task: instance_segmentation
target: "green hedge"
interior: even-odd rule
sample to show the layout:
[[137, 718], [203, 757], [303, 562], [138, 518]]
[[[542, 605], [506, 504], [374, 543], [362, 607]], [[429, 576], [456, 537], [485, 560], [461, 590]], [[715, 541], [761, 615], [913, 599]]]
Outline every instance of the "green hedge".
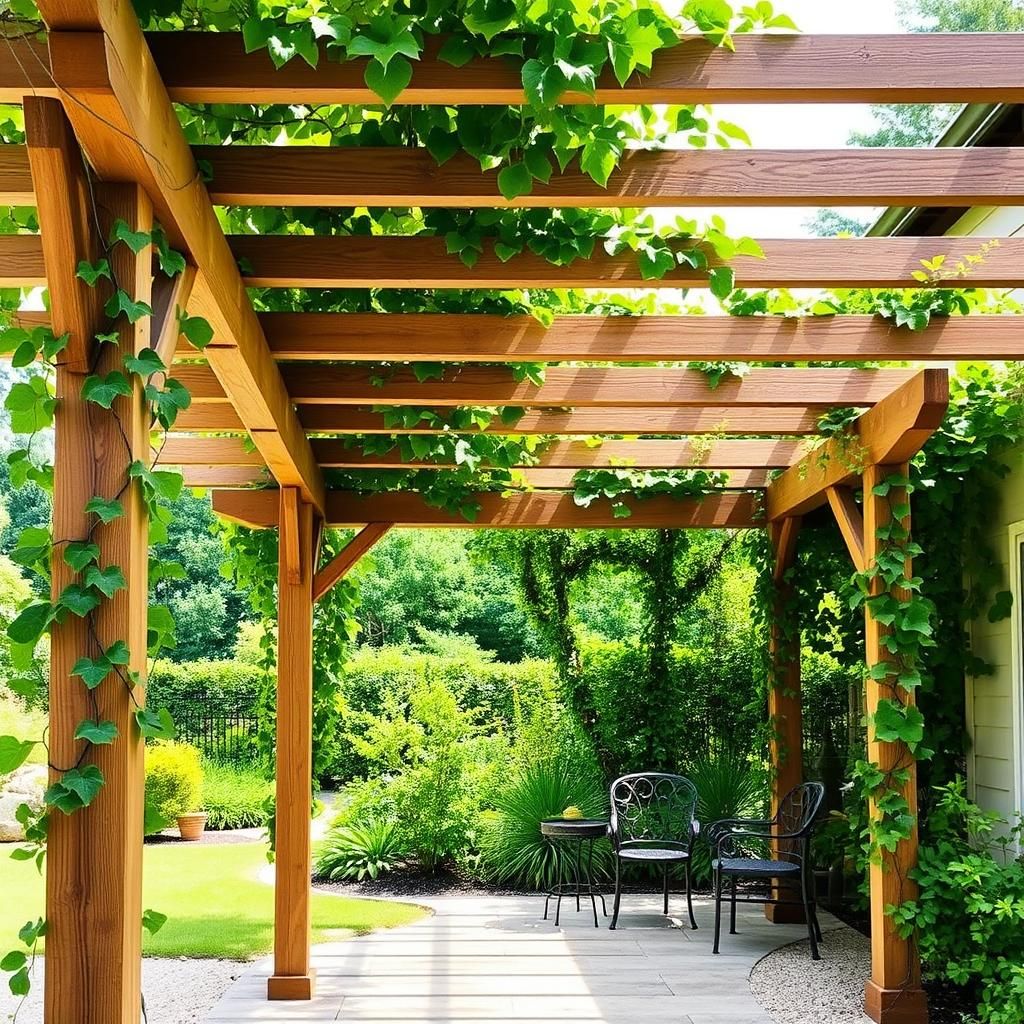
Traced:
[[152, 706], [167, 706], [172, 713], [186, 702], [193, 693], [205, 694], [213, 698], [255, 699], [261, 691], [263, 674], [256, 665], [235, 661], [199, 661], [179, 663], [159, 661], [149, 676], [146, 701]]

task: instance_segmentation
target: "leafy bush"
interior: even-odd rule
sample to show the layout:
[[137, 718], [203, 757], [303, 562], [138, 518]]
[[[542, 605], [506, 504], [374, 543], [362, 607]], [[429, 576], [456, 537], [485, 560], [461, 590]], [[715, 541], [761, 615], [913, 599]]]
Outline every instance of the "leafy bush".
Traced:
[[165, 822], [171, 823], [180, 815], [198, 810], [202, 804], [203, 782], [203, 770], [199, 750], [186, 743], [168, 741], [147, 746], [145, 754], [146, 798], [147, 806]]
[[260, 827], [265, 824], [267, 816], [266, 809], [267, 801], [273, 796], [274, 790], [273, 784], [254, 768], [240, 767], [204, 760], [203, 769], [203, 808], [208, 814], [207, 828], [217, 830]]
[[366, 821], [335, 825], [330, 830], [317, 854], [314, 865], [314, 874], [317, 878], [333, 880], [376, 878], [381, 874], [400, 866], [405, 860], [400, 828], [396, 822], [372, 817]]
[[[748, 758], [736, 752], [722, 751], [712, 756], [699, 759], [691, 763], [684, 772], [697, 788], [697, 816], [703, 829], [713, 822], [727, 818], [744, 817], [764, 817], [767, 812], [767, 777], [763, 768], [752, 764]], [[698, 841], [693, 848], [692, 864], [693, 878], [705, 882], [711, 876], [710, 853], [708, 843]]]
[[349, 714], [346, 721], [361, 731], [348, 735], [354, 749], [369, 765], [368, 780], [349, 789], [349, 804], [340, 819], [345, 825], [376, 817], [396, 822], [404, 849], [428, 870], [434, 871], [443, 863], [463, 853], [469, 844], [472, 827], [478, 813], [486, 776], [500, 767], [501, 738], [484, 736], [473, 715], [460, 707], [454, 694], [440, 681], [418, 684], [403, 703], [393, 694], [387, 694], [382, 715]]
[[965, 798], [963, 778], [936, 789], [938, 798], [929, 816], [919, 852], [919, 864], [911, 874], [920, 887], [918, 899], [903, 903], [891, 913], [902, 936], [909, 937], [915, 930], [926, 973], [978, 991], [978, 1019], [985, 1024], [1016, 1024], [1024, 1019], [1024, 864], [1016, 857], [1014, 848], [1024, 837], [1024, 822], [1020, 818], [1011, 826], [997, 814], [984, 811]]
[[[539, 761], [523, 765], [502, 783], [494, 796], [494, 810], [482, 815], [480, 835], [480, 865], [485, 876], [496, 882], [518, 884], [537, 890], [550, 888], [559, 878], [566, 877], [567, 859], [575, 860], [575, 849], [568, 844], [551, 844], [540, 835], [540, 821], [560, 816], [566, 807], [578, 806], [586, 817], [605, 817], [608, 813], [608, 798], [593, 765], [581, 760], [574, 761], [558, 759]], [[610, 844], [597, 842], [594, 849], [594, 871], [596, 876], [607, 876], [611, 863]]]

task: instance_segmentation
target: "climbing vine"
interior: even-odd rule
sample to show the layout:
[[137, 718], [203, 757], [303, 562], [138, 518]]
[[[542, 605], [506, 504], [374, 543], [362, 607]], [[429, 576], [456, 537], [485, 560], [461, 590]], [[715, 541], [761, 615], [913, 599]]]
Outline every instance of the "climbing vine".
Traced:
[[[123, 566], [105, 563], [96, 532], [125, 515], [132, 491], [138, 495], [148, 515], [151, 544], [165, 539], [169, 514], [167, 506], [181, 492], [182, 476], [133, 457], [129, 420], [132, 397], [141, 388], [155, 447], [190, 401], [187, 389], [167, 375], [167, 368], [153, 347], [134, 350], [121, 344], [136, 323], [153, 315], [152, 307], [115, 280], [114, 248], [124, 245], [136, 256], [152, 250], [163, 274], [170, 278], [184, 270], [184, 258], [170, 248], [162, 230], [136, 231], [123, 220], [115, 221], [97, 262], [79, 262], [76, 275], [90, 287], [105, 287], [107, 328], [91, 339], [89, 372], [80, 377], [80, 399], [110, 412], [122, 443], [123, 472], [113, 492], [92, 495], [84, 507], [90, 525], [80, 537], [54, 537], [50, 528], [30, 527], [23, 530], [10, 557], [48, 582], [55, 559], [60, 559], [74, 577], [54, 598], [28, 600], [8, 627], [12, 661], [20, 675], [11, 687], [31, 700], [44, 684], [30, 673], [34, 650], [44, 633], [75, 618], [85, 620], [91, 650], [76, 661], [70, 671], [86, 690], [90, 712], [74, 729], [78, 750], [72, 763], [48, 762], [53, 777], [39, 811], [24, 803], [16, 811], [27, 841], [11, 855], [18, 860], [34, 860], [41, 871], [52, 813], [74, 814], [91, 805], [106, 782], [100, 768], [89, 759], [94, 748], [118, 742], [118, 726], [105, 717], [104, 699], [111, 679], [132, 704], [135, 725], [141, 738], [173, 738], [175, 727], [167, 710], [146, 708], [137, 690], [144, 680], [130, 666], [133, 654], [123, 637], [106, 644], [99, 637], [98, 614], [127, 584]], [[40, 438], [53, 426], [58, 403], [54, 378], [71, 339], [68, 334], [57, 336], [49, 327], [8, 327], [2, 334], [2, 351], [10, 353], [13, 367], [26, 369], [27, 378], [14, 384], [5, 400], [13, 432], [28, 439], [8, 456], [13, 485], [29, 481], [52, 492], [54, 471], [41, 450]], [[15, 996], [29, 993], [31, 959], [47, 924], [40, 918], [22, 928], [18, 936], [25, 948], [12, 949], [0, 961], [0, 968], [10, 973], [9, 986]], [[173, 638], [173, 620], [166, 606], [149, 607], [147, 654], [153, 656]], [[18, 768], [44, 739], [22, 741], [0, 736], [0, 775]], [[192, 341], [203, 344], [211, 335], [205, 321], [181, 315], [180, 329]], [[147, 910], [139, 926], [155, 932], [167, 918], [156, 910]], [[150, 564], [150, 579], [174, 572], [169, 564], [154, 559]], [[149, 817], [147, 827], [164, 827]]]

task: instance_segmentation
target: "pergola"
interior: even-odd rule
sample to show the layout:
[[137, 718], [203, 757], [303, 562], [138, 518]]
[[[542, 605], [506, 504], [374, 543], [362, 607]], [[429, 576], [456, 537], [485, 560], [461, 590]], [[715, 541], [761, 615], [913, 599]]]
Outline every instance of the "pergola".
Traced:
[[[872, 565], [890, 504], [873, 495], [873, 484], [905, 466], [944, 417], [948, 396], [946, 370], [763, 366], [711, 389], [703, 373], [686, 369], [575, 365], [721, 359], [781, 363], [1022, 357], [1024, 334], [1000, 316], [942, 320], [913, 335], [874, 318], [561, 317], [547, 330], [531, 319], [482, 315], [254, 313], [246, 287], [707, 287], [706, 274], [680, 269], [655, 282], [642, 280], [631, 258], [598, 254], [562, 268], [526, 253], [503, 263], [488, 250], [470, 270], [432, 237], [224, 237], [214, 205], [504, 206], [494, 175], [457, 156], [439, 169], [425, 151], [263, 147], [188, 148], [173, 103], [376, 103], [357, 63], [273, 66], [265, 53], [246, 54], [238, 34], [142, 34], [130, 4], [111, 0], [40, 0], [49, 38], [0, 48], [0, 100], [24, 104], [28, 145], [0, 149], [0, 193], [5, 203], [37, 206], [41, 235], [0, 236], [0, 279], [6, 286], [48, 285], [53, 331], [72, 336], [57, 376], [54, 537], [77, 536], [89, 496], [116, 490], [123, 467], [110, 457], [114, 419], [79, 396], [81, 374], [111, 358], [90, 341], [103, 322], [99, 296], [74, 275], [80, 260], [93, 260], [102, 246], [91, 203], [95, 193], [100, 220], [146, 230], [156, 219], [189, 264], [172, 285], [153, 275], [151, 250], [119, 254], [119, 276], [155, 308], [121, 342], [161, 352], [193, 396], [160, 457], [183, 468], [187, 484], [212, 487], [214, 509], [229, 520], [280, 531], [275, 966], [269, 999], [308, 999], [316, 984], [310, 965], [310, 829], [313, 604], [392, 526], [467, 526], [460, 517], [429, 507], [413, 492], [361, 495], [325, 489], [323, 470], [404, 466], [394, 453], [371, 457], [345, 443], [350, 436], [437, 430], [389, 426], [377, 406], [522, 406], [527, 412], [505, 433], [559, 436], [524, 473], [533, 489], [515, 495], [483, 494], [475, 527], [767, 528], [773, 541], [780, 613], [802, 515], [831, 505], [856, 568]], [[613, 103], [795, 103], [1024, 101], [1024, 37], [1011, 35], [741, 36], [730, 54], [694, 38], [658, 56], [653, 74], [619, 85], [602, 80], [594, 100]], [[1024, 203], [1024, 150], [634, 152], [604, 190], [575, 170], [554, 177], [517, 204], [589, 207], [848, 204], [960, 205]], [[46, 1020], [55, 1024], [126, 1024], [139, 1021], [143, 752], [127, 696], [110, 681], [104, 699], [123, 739], [94, 751], [108, 784], [87, 810], [51, 820], [47, 879]], [[763, 240], [764, 260], [741, 256], [732, 263], [740, 286], [913, 286], [920, 261], [938, 254], [972, 266], [970, 285], [1017, 286], [1024, 280], [1024, 239], [1002, 239], [975, 265], [980, 239], [902, 238]], [[872, 973], [866, 987], [866, 1010], [878, 1022], [923, 1022], [927, 1014], [914, 944], [897, 936], [884, 907], [911, 894], [901, 879], [916, 859], [916, 833], [871, 870]], [[729, 486], [704, 498], [638, 500], [628, 520], [615, 518], [607, 502], [577, 508], [569, 491], [575, 470], [622, 464], [729, 470]], [[129, 583], [102, 612], [100, 635], [127, 637], [139, 672], [145, 669], [147, 530], [143, 505], [134, 499], [124, 515], [93, 535]], [[401, 102], [444, 105], [523, 103], [520, 71], [512, 62], [480, 58], [457, 70], [427, 53]], [[773, 800], [802, 779], [798, 632], [777, 625], [772, 634]], [[70, 669], [90, 644], [81, 622], [53, 627], [49, 746], [57, 763], [72, 762], [87, 695]], [[863, 473], [849, 466], [836, 439], [829, 458], [805, 449], [825, 411], [850, 406], [863, 410], [853, 426], [863, 457]], [[375, 385], [374, 365], [415, 360], [455, 363], [441, 379], [421, 383], [401, 369]], [[179, 338], [178, 309], [207, 318], [215, 336], [200, 358]], [[325, 525], [363, 528], [341, 554], [321, 566], [318, 541]], [[131, 447], [137, 458], [152, 458], [139, 388], [128, 401]], [[554, 362], [542, 385], [516, 381], [502, 362]], [[886, 658], [879, 625], [867, 616], [868, 665]], [[896, 764], [901, 745], [871, 742], [873, 760]], [[626, 437], [593, 447], [578, 440], [588, 434]], [[55, 591], [74, 576], [55, 558]], [[879, 683], [867, 677], [867, 707], [879, 700]], [[917, 781], [911, 767], [904, 791], [914, 807]], [[197, 172], [197, 158], [213, 169], [209, 186]]]

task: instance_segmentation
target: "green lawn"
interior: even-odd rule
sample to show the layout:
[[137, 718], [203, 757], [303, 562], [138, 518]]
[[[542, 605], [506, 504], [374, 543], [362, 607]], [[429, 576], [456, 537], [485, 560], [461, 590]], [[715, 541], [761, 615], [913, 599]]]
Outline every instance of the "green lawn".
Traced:
[[[273, 888], [257, 877], [267, 864], [263, 844], [231, 845], [155, 845], [144, 848], [144, 906], [167, 914], [168, 921], [155, 936], [144, 935], [144, 953], [154, 956], [186, 956], [243, 959], [268, 952], [272, 947]], [[416, 906], [314, 893], [312, 905], [314, 942], [328, 941], [371, 930], [405, 924], [421, 918], [426, 911]], [[43, 914], [43, 881], [33, 864], [12, 861], [7, 854], [11, 847], [0, 847], [0, 891], [8, 895], [0, 904], [0, 936], [14, 936], [22, 924]]]

